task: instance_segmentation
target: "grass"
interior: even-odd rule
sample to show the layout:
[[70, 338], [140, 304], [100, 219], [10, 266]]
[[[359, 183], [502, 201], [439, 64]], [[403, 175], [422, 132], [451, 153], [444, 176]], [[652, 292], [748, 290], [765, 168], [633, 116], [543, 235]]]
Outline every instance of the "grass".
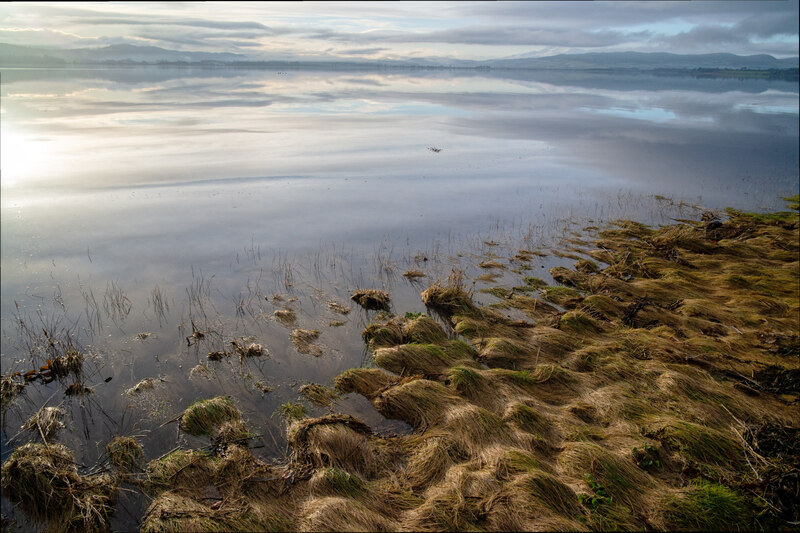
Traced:
[[313, 493], [320, 495], [331, 495], [342, 496], [348, 498], [354, 498], [363, 494], [367, 488], [365, 482], [357, 476], [340, 469], [333, 467], [318, 470], [317, 474], [311, 480], [309, 484]]
[[[196, 417], [192, 432], [213, 437], [215, 442], [198, 450], [176, 450], [147, 464], [141, 485], [154, 500], [142, 523], [142, 531], [327, 530], [671, 530], [792, 529], [797, 520], [794, 442], [798, 395], [794, 361], [800, 329], [799, 214], [759, 215], [730, 211], [726, 220], [684, 221], [657, 229], [623, 220], [602, 232], [589, 254], [597, 261], [577, 260], [574, 268], [556, 267], [550, 273], [561, 286], [549, 287], [541, 280], [506, 269], [508, 284], [491, 290], [503, 299], [490, 307], [477, 305], [461, 270], [431, 284], [420, 296], [431, 313], [377, 313], [362, 334], [377, 367], [347, 369], [334, 379], [334, 390], [312, 383], [299, 389], [304, 401], [331, 410], [326, 416], [310, 417], [302, 403], [286, 402], [275, 410], [286, 420], [286, 457], [273, 466], [258, 460], [246, 443], [251, 435], [231, 399], [215, 398], [191, 405], [181, 419], [181, 428]], [[5, 474], [20, 460], [16, 450], [3, 467], [3, 490], [20, 509], [43, 515], [40, 498], [28, 507], [23, 502], [38, 483], [57, 483], [65, 474], [76, 487], [87, 480], [59, 470], [21, 485]], [[407, 423], [381, 422], [381, 430], [333, 408], [361, 409], [366, 401], [376, 409], [368, 421], [384, 418]], [[67, 449], [53, 445], [53, 460], [68, 470], [75, 466], [54, 458]], [[311, 344], [318, 338], [313, 330], [294, 336]], [[520, 252], [511, 262], [531, 261], [534, 254]], [[530, 297], [537, 290], [558, 308]], [[3, 385], [13, 389], [13, 375]]]
[[351, 392], [356, 392], [370, 399], [379, 391], [387, 387], [392, 381], [392, 376], [380, 369], [374, 368], [357, 368], [347, 370], [338, 375], [334, 380], [334, 386], [337, 391], [344, 394]]
[[440, 311], [450, 315], [457, 313], [468, 313], [476, 309], [473, 303], [470, 295], [465, 289], [463, 278], [463, 271], [457, 270], [453, 270], [445, 281], [437, 281], [421, 293], [421, 299], [426, 306]]
[[8, 406], [10, 406], [14, 399], [24, 390], [25, 384], [24, 382], [20, 382], [14, 379], [15, 376], [7, 375], [3, 375], [0, 379], [0, 410], [5, 411]]
[[291, 332], [290, 336], [292, 343], [297, 351], [302, 354], [309, 354], [319, 358], [323, 353], [323, 349], [314, 343], [320, 335], [320, 331], [297, 328]]
[[566, 308], [574, 307], [580, 303], [582, 299], [581, 294], [575, 289], [567, 287], [556, 286], [554, 287], [547, 287], [542, 290], [542, 298], [547, 301], [552, 302]]
[[1, 480], [3, 495], [25, 512], [34, 522], [45, 525], [48, 531], [61, 532], [78, 530], [96, 532], [106, 530], [112, 512], [116, 489], [109, 475], [85, 476], [78, 474], [72, 454], [61, 444], [48, 445], [30, 443], [17, 448], [3, 465]]
[[723, 433], [714, 429], [685, 421], [674, 421], [666, 424], [653, 434], [657, 438], [665, 445], [678, 452], [687, 459], [718, 466], [735, 466], [745, 460], [739, 445]]
[[376, 365], [397, 374], [406, 375], [420, 374], [431, 377], [442, 375], [446, 369], [455, 364], [472, 361], [473, 349], [460, 341], [448, 341], [445, 345], [429, 344], [407, 344], [386, 348], [377, 349], [374, 353], [373, 360]]
[[49, 362], [50, 371], [57, 377], [65, 377], [71, 373], [77, 377], [81, 373], [84, 360], [84, 355], [80, 352], [76, 350], [69, 350], [65, 355], [56, 357]]
[[276, 413], [282, 418], [287, 421], [300, 420], [307, 416], [307, 411], [304, 405], [290, 402], [285, 402], [276, 409]]
[[241, 413], [235, 406], [230, 398], [221, 396], [205, 400], [199, 400], [188, 407], [181, 416], [180, 429], [190, 435], [216, 437], [219, 433], [222, 424], [241, 419]]
[[65, 427], [63, 422], [64, 414], [63, 410], [57, 407], [41, 407], [22, 427], [21, 429], [29, 431], [41, 438], [44, 443], [50, 442], [56, 435], [59, 430]]
[[334, 312], [342, 315], [346, 315], [350, 313], [351, 308], [345, 305], [335, 301], [330, 301], [327, 305], [328, 309]]
[[106, 452], [111, 463], [121, 472], [128, 472], [136, 470], [144, 455], [143, 449], [141, 445], [134, 437], [122, 436], [117, 436], [106, 445]]
[[299, 392], [313, 404], [322, 407], [330, 407], [332, 403], [338, 396], [338, 394], [328, 388], [321, 385], [312, 383], [301, 386]]
[[357, 290], [351, 295], [351, 299], [361, 306], [363, 308], [367, 310], [380, 310], [389, 311], [391, 299], [389, 293], [380, 290], [370, 289], [366, 289], [364, 290]]
[[663, 510], [664, 525], [670, 530], [677, 531], [729, 531], [747, 529], [750, 523], [746, 500], [734, 491], [722, 485], [703, 481], [699, 481], [676, 493], [667, 495]]
[[294, 326], [297, 320], [297, 317], [294, 311], [290, 309], [278, 309], [273, 312], [274, 318], [282, 325], [289, 327]]

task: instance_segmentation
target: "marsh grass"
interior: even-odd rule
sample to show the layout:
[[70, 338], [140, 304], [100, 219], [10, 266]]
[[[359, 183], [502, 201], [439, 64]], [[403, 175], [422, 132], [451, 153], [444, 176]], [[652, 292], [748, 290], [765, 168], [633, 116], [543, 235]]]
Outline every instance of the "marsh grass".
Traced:
[[16, 449], [2, 467], [2, 487], [4, 496], [17, 505], [37, 523], [46, 525], [48, 531], [61, 532], [78, 530], [96, 532], [108, 529], [108, 521], [113, 510], [116, 488], [108, 475], [84, 476], [79, 474], [72, 455], [67, 448], [60, 444], [26, 444]]
[[63, 421], [64, 415], [64, 411], [57, 407], [41, 407], [21, 428], [33, 433], [41, 439], [46, 444], [52, 440], [56, 435], [59, 430], [65, 427]]
[[331, 407], [332, 403], [338, 396], [337, 392], [318, 384], [312, 383], [310, 384], [306, 384], [300, 387], [299, 392], [314, 405], [321, 407]]
[[235, 421], [241, 419], [241, 413], [234, 405], [230, 398], [221, 396], [205, 400], [199, 400], [188, 407], [181, 416], [180, 425], [181, 430], [191, 435], [216, 437], [222, 425], [227, 422]]
[[320, 331], [297, 328], [291, 332], [290, 336], [292, 343], [297, 351], [302, 354], [309, 354], [319, 358], [323, 353], [323, 349], [314, 343], [320, 337]]
[[385, 291], [373, 289], [363, 289], [355, 291], [350, 298], [366, 310], [380, 310], [389, 311], [391, 299], [389, 293]]
[[25, 387], [25, 383], [14, 378], [18, 376], [8, 375], [4, 375], [0, 377], [0, 411], [5, 411], [19, 394], [23, 392]]
[[138, 470], [141, 462], [144, 457], [144, 451], [140, 443], [134, 437], [126, 436], [115, 436], [106, 446], [106, 452], [112, 465], [114, 465], [121, 473], [130, 472]]
[[[275, 411], [285, 419], [288, 447], [284, 461], [274, 467], [258, 461], [246, 444], [250, 433], [231, 399], [214, 398], [191, 405], [180, 419], [184, 431], [216, 439], [202, 450], [176, 450], [147, 464], [143, 486], [155, 498], [142, 523], [142, 531], [343, 530], [664, 530], [791, 529], [796, 515], [788, 488], [796, 487], [796, 451], [791, 444], [798, 416], [795, 354], [800, 323], [797, 213], [759, 215], [730, 211], [725, 219], [686, 220], [659, 229], [624, 220], [601, 232], [588, 261], [569, 223], [563, 229], [575, 246], [560, 258], [576, 260], [574, 270], [562, 265], [551, 270], [556, 287], [518, 271], [519, 279], [491, 290], [502, 300], [493, 307], [478, 305], [463, 271], [454, 270], [422, 292], [421, 299], [450, 330], [431, 317], [417, 313], [375, 316], [361, 334], [376, 367], [347, 369], [334, 379], [335, 393], [322, 385], [305, 384], [299, 394], [317, 407], [345, 406], [351, 394], [361, 394], [383, 417], [408, 423], [410, 431], [382, 433], [350, 415], [335, 413], [313, 418], [302, 403], [286, 402]], [[296, 330], [298, 339], [312, 344], [319, 334], [313, 330]], [[511, 263], [531, 262], [536, 254], [519, 251]], [[384, 275], [394, 268], [389, 249], [382, 256]], [[194, 289], [205, 304], [205, 282]], [[534, 290], [555, 306], [532, 298]], [[4, 493], [10, 464], [3, 465]], [[288, 262], [277, 272], [287, 278]], [[28, 497], [11, 494], [14, 504]], [[514, 320], [522, 313], [531, 320]], [[197, 301], [192, 312], [201, 315]]]

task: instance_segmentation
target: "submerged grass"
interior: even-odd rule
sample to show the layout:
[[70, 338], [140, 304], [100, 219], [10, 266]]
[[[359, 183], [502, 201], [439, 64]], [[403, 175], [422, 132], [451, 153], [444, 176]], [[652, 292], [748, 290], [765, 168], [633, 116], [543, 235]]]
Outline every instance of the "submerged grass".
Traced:
[[391, 298], [388, 292], [380, 290], [370, 289], [364, 289], [355, 291], [350, 298], [366, 310], [380, 310], [389, 311]]

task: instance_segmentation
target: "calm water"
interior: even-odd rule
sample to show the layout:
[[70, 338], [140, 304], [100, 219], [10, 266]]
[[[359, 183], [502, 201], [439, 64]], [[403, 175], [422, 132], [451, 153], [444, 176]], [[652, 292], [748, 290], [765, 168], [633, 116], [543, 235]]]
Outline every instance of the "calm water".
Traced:
[[[424, 311], [418, 295], [430, 280], [447, 274], [454, 265], [468, 266], [489, 252], [506, 258], [520, 247], [551, 249], [570, 231], [625, 216], [658, 224], [699, 212], [678, 202], [710, 208], [774, 209], [784, 206], [779, 197], [798, 193], [798, 83], [541, 72], [345, 72], [143, 68], [111, 70], [2, 70], [2, 373], [44, 365], [44, 355], [30, 355], [31, 342], [42, 328], [71, 337], [90, 355], [84, 380], [95, 392], [81, 399], [64, 397], [66, 382], [32, 383], [3, 417], [2, 458], [30, 437], [18, 428], [41, 404], [61, 405], [69, 416], [60, 438], [84, 465], [95, 464], [113, 434], [139, 434], [149, 457], [156, 457], [178, 445], [199, 446], [207, 442], [178, 434], [175, 423], [162, 426], [197, 398], [232, 394], [257, 434], [258, 454], [279, 461], [284, 450], [282, 421], [272, 413], [281, 403], [297, 400], [299, 387], [309, 380], [330, 386], [335, 375], [368, 359], [359, 334], [374, 314], [355, 309], [345, 317], [328, 310], [328, 301], [346, 303], [355, 287], [391, 290], [395, 312]], [[289, 341], [289, 329], [269, 318], [275, 309], [289, 306], [297, 312], [299, 327], [320, 329], [321, 358], [296, 352]], [[250, 336], [269, 350], [270, 357], [212, 362], [206, 375], [190, 377], [190, 370], [233, 339]], [[356, 414], [384, 432], [406, 431], [404, 425], [383, 419], [364, 399], [348, 396], [337, 401], [334, 409]], [[142, 499], [126, 495], [114, 526], [129, 529], [141, 514]], [[123, 392], [148, 376], [157, 380], [155, 391], [132, 397]], [[548, 267], [571, 261], [551, 255], [536, 260], [533, 272], [546, 279]], [[412, 267], [424, 270], [430, 278], [414, 285], [399, 274]], [[208, 333], [204, 342], [187, 347], [191, 324]], [[254, 384], [261, 381], [274, 389], [264, 395]]]

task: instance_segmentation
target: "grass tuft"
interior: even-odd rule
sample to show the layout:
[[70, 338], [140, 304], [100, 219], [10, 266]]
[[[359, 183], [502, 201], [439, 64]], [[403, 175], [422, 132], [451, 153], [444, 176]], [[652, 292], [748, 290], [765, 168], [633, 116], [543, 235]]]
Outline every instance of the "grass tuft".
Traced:
[[222, 424], [228, 422], [241, 419], [241, 413], [234, 405], [230, 397], [219, 397], [197, 401], [186, 409], [181, 417], [180, 428], [189, 435], [216, 437]]
[[383, 310], [388, 312], [390, 309], [390, 294], [384, 291], [371, 289], [367, 289], [365, 290], [357, 290], [352, 294], [351, 299], [357, 303], [363, 308], [367, 310]]

